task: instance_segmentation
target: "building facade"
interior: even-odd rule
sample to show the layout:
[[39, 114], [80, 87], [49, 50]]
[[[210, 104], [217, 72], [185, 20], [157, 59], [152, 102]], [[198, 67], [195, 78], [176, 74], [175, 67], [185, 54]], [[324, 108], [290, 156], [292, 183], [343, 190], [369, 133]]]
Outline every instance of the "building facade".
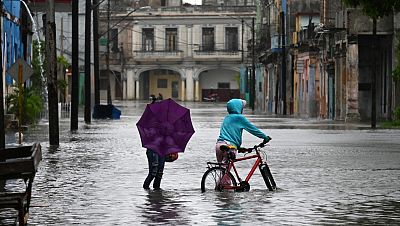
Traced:
[[[107, 72], [106, 47], [104, 43], [100, 48], [102, 53], [101, 64], [100, 91], [101, 99], [105, 98], [108, 82], [111, 81], [111, 95], [113, 99], [148, 99], [152, 94], [157, 96], [161, 94], [164, 98], [172, 98], [184, 101], [202, 101], [212, 94], [217, 95], [220, 101], [240, 97], [240, 71], [241, 65], [248, 64], [248, 40], [251, 36], [251, 21], [256, 15], [255, 7], [252, 2], [234, 4], [212, 1], [200, 6], [192, 5], [178, 6], [167, 1], [161, 5], [151, 5], [151, 7], [141, 7], [127, 11], [115, 12], [110, 15], [111, 20], [109, 25], [104, 22], [107, 17], [106, 12], [100, 13], [100, 30], [110, 32], [109, 74]], [[107, 37], [103, 34], [103, 39]]]
[[[396, 39], [395, 34], [398, 29], [395, 21], [398, 16], [387, 16], [378, 20], [377, 27], [377, 41], [375, 45], [372, 33], [372, 20], [363, 14], [361, 10], [347, 7], [340, 0], [308, 1], [300, 1], [270, 0], [261, 5], [263, 16], [269, 18], [264, 28], [269, 31], [270, 48], [265, 48], [258, 57], [265, 69], [264, 83], [273, 83], [264, 86], [270, 88], [264, 96], [266, 105], [259, 104], [256, 109], [271, 114], [285, 114], [284, 107], [287, 109], [286, 113], [296, 116], [349, 121], [367, 121], [371, 119], [372, 105], [376, 103], [376, 113], [378, 120], [391, 119], [398, 99], [398, 89], [392, 77], [392, 71], [396, 64], [394, 57], [396, 55], [395, 48]], [[376, 100], [372, 101], [371, 94], [373, 86], [376, 90]]]

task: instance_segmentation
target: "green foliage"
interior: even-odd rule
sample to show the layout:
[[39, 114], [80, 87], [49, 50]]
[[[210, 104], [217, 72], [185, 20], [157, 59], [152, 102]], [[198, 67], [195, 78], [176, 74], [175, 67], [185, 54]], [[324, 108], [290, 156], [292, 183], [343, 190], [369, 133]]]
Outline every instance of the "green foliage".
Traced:
[[69, 61], [63, 56], [58, 56], [57, 59], [57, 63], [62, 65], [64, 69], [69, 67], [70, 65]]
[[238, 73], [236, 74], [235, 74], [234, 78], [239, 88], [240, 86], [240, 74]]
[[44, 81], [41, 80], [46, 72], [46, 68], [45, 65], [47, 65], [47, 63], [45, 57], [45, 52], [44, 43], [42, 42], [39, 43], [36, 39], [33, 42], [33, 50], [32, 65], [34, 72], [32, 76], [31, 77], [32, 85], [31, 87], [39, 93], [44, 93], [45, 85]]
[[394, 113], [394, 119], [400, 121], [400, 106], [398, 107], [396, 107], [396, 108], [393, 113]]
[[394, 117], [394, 120], [390, 121], [386, 121], [381, 124], [382, 129], [383, 128], [390, 129], [396, 128], [394, 129], [400, 128], [400, 106], [396, 108], [393, 113]]
[[361, 6], [362, 9], [366, 15], [372, 18], [378, 19], [379, 18], [393, 14], [393, 12], [397, 12], [400, 11], [400, 1], [398, 0], [342, 0], [345, 4], [345, 5], [354, 7]]
[[[6, 102], [8, 113], [15, 115], [17, 119], [21, 120], [21, 124], [32, 124], [36, 123], [40, 112], [42, 111], [43, 101], [40, 94], [38, 94], [36, 90], [32, 88], [22, 88], [14, 87], [14, 92], [6, 97]], [[20, 107], [22, 107], [22, 118], [20, 115]], [[20, 106], [20, 98], [22, 98], [22, 106]]]
[[400, 82], [400, 35], [397, 35], [397, 39], [398, 41], [395, 51], [396, 58], [397, 60], [397, 64], [392, 73], [393, 77], [393, 80], [396, 82]]
[[393, 121], [386, 121], [382, 123], [380, 127], [382, 128], [389, 129], [396, 129], [400, 128], [400, 120], [395, 120]]
[[60, 79], [58, 80], [57, 81], [57, 87], [60, 91], [64, 92], [68, 85], [68, 84], [66, 80]]
[[393, 72], [393, 78], [395, 82], [400, 82], [400, 60], [398, 57], [398, 63], [396, 67], [393, 71], [392, 74]]

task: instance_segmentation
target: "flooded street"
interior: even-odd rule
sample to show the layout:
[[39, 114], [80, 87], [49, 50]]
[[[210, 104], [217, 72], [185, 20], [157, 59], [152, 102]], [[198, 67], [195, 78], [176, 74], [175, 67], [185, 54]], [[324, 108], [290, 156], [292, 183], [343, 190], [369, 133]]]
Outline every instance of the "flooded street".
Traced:
[[[161, 191], [143, 190], [142, 185], [148, 171], [145, 149], [141, 147], [139, 134], [135, 125], [144, 109], [145, 102], [114, 102], [122, 112], [121, 120], [93, 120], [91, 125], [84, 125], [83, 118], [79, 118], [79, 129], [75, 134], [69, 131], [69, 119], [60, 119], [60, 147], [56, 150], [48, 149], [47, 126], [42, 123], [25, 135], [27, 142], [39, 141], [42, 145], [43, 158], [34, 182], [29, 221], [29, 225], [203, 225], [260, 225], [264, 223], [271, 225], [333, 225], [354, 224], [400, 225], [400, 130], [341, 129], [325, 130], [326, 125], [309, 129], [289, 129], [304, 122], [300, 120], [269, 118], [258, 115], [249, 115], [249, 108], [245, 113], [251, 121], [273, 138], [267, 148], [270, 167], [279, 189], [273, 193], [268, 191], [258, 170], [250, 180], [251, 190], [247, 192], [235, 193], [224, 192], [200, 193], [201, 178], [206, 169], [206, 161], [215, 160], [214, 144], [219, 133], [219, 126], [226, 112], [224, 104], [184, 103], [190, 109], [195, 132], [186, 149], [174, 163], [166, 163]], [[260, 143], [259, 139], [244, 132], [244, 146], [248, 147]], [[240, 165], [240, 171], [250, 170], [251, 161]]]

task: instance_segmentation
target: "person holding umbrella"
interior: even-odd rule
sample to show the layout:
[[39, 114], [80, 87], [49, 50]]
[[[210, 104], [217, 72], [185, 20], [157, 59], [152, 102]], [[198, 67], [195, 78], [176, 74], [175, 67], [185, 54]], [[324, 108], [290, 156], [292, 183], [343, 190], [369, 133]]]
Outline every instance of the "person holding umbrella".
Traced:
[[149, 189], [151, 183], [154, 179], [153, 186], [154, 189], [160, 189], [160, 185], [163, 173], [165, 162], [170, 162], [175, 161], [178, 157], [178, 152], [184, 152], [186, 146], [191, 137], [195, 133], [190, 116], [190, 110], [180, 105], [170, 98], [160, 101], [154, 101], [146, 106], [144, 113], [136, 124], [139, 131], [142, 144], [142, 147], [146, 148], [146, 155], [148, 160], [149, 172], [143, 184], [143, 189]]
[[160, 155], [156, 152], [148, 148], [147, 147], [146, 154], [148, 161], [149, 172], [143, 184], [143, 188], [146, 189], [150, 189], [150, 185], [154, 178], [153, 187], [155, 189], [160, 189], [160, 186], [164, 168], [165, 162], [165, 157]]
[[[154, 178], [153, 187], [155, 189], [160, 189], [160, 186], [164, 168], [165, 164], [165, 157], [160, 155], [156, 152], [152, 150], [149, 148], [147, 148], [146, 153], [147, 158], [148, 162], [149, 172], [143, 184], [143, 188], [146, 189], [150, 189], [150, 185]], [[155, 96], [151, 94], [151, 104], [154, 104], [157, 100]]]

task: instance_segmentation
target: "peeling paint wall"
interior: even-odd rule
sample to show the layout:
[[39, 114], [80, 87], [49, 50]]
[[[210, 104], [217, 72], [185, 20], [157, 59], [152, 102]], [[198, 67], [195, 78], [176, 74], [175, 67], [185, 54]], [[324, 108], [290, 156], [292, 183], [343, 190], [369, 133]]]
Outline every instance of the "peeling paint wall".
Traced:
[[347, 68], [346, 66], [347, 71], [346, 84], [347, 84], [346, 89], [346, 101], [347, 99], [346, 108], [346, 114], [345, 118], [346, 122], [349, 121], [359, 121], [360, 117], [359, 113], [358, 96], [358, 71], [359, 73], [358, 66], [358, 44], [349, 44], [347, 48], [347, 52], [346, 56], [347, 62]]

